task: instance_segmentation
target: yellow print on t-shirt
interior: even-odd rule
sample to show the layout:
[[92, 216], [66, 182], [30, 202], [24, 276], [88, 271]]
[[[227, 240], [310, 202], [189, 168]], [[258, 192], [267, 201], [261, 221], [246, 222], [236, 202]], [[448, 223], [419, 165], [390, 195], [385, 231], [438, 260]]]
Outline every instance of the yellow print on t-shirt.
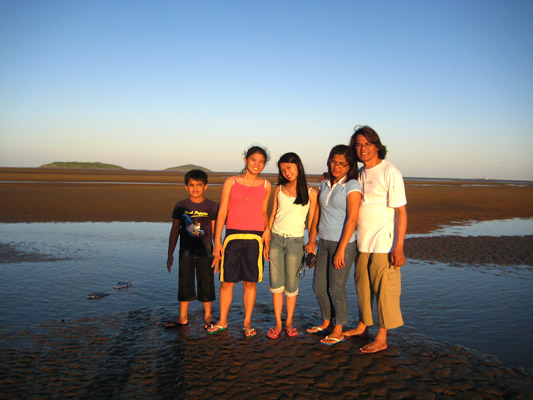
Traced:
[[195, 211], [185, 211], [185, 214], [190, 216], [193, 217], [208, 217], [208, 212], [193, 210]]

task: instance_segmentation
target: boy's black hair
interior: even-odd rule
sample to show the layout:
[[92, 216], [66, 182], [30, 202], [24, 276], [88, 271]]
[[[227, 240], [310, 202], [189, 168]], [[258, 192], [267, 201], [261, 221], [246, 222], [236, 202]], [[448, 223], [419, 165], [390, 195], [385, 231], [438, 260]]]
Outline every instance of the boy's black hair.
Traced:
[[206, 172], [202, 170], [198, 169], [194, 169], [187, 172], [184, 179], [185, 183], [185, 185], [189, 185], [188, 184], [191, 179], [203, 182], [206, 186], [208, 183], [208, 176]]

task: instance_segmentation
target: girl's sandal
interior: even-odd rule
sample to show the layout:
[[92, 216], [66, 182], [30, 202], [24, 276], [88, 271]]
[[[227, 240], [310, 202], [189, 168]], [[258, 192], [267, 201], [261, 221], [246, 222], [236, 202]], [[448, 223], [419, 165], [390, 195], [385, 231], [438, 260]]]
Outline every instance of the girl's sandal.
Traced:
[[299, 335], [297, 329], [295, 328], [286, 328], [286, 332], [287, 336], [291, 337], [295, 337]]
[[281, 330], [277, 330], [273, 328], [270, 328], [267, 334], [267, 338], [268, 337], [272, 339], [276, 339], [279, 338], [280, 334], [281, 334]]

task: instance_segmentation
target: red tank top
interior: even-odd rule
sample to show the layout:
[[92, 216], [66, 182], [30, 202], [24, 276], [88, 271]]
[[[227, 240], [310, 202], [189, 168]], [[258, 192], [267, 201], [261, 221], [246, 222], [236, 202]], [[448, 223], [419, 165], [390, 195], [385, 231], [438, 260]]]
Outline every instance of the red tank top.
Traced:
[[229, 198], [228, 213], [226, 223], [226, 229], [246, 230], [247, 231], [264, 231], [265, 227], [265, 222], [262, 210], [263, 204], [266, 194], [266, 179], [262, 185], [252, 187], [243, 185], [237, 182], [234, 176], [233, 179], [234, 183], [231, 189]]

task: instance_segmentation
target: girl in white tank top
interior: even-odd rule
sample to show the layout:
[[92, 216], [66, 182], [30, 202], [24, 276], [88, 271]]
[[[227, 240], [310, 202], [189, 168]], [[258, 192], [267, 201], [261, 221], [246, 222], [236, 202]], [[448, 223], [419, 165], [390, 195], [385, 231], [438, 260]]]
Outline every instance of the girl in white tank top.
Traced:
[[267, 337], [277, 339], [282, 331], [282, 322], [281, 317], [283, 305], [283, 293], [285, 293], [287, 301], [287, 317], [285, 323], [286, 336], [298, 336], [298, 331], [293, 325], [293, 317], [298, 291], [299, 281], [298, 270], [301, 265], [304, 254], [304, 232], [306, 225], [310, 226], [316, 209], [317, 199], [317, 192], [307, 185], [304, 169], [301, 161], [296, 153], [285, 153], [278, 162], [278, 185], [274, 192], [273, 207], [269, 222], [271, 233], [269, 253], [270, 269], [269, 267], [270, 287], [272, 294], [276, 323], [275, 327], [268, 330]]

